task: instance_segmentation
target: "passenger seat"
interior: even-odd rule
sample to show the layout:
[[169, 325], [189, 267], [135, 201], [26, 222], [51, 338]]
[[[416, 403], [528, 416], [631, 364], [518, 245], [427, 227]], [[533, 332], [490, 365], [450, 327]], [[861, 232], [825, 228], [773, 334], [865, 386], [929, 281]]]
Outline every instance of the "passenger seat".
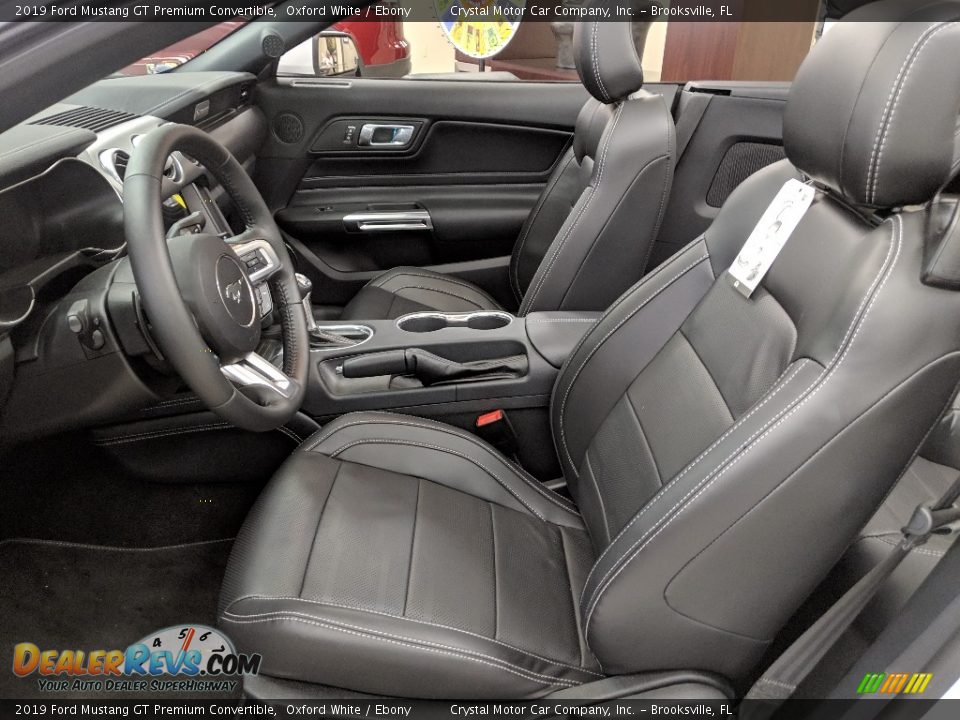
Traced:
[[[578, 75], [592, 96], [583, 107], [577, 119], [571, 148], [561, 157], [516, 240], [508, 272], [510, 284], [519, 305], [518, 315], [549, 310], [602, 311], [645, 274], [649, 256], [661, 222], [672, 183], [675, 145], [674, 123], [665, 97], [643, 91], [642, 50], [649, 23], [579, 22], [573, 38]], [[473, 283], [421, 268], [397, 267], [373, 279], [346, 305], [341, 318], [349, 320], [392, 319], [411, 312], [430, 310], [452, 312], [505, 309]], [[653, 3], [638, 2], [644, 8]]]

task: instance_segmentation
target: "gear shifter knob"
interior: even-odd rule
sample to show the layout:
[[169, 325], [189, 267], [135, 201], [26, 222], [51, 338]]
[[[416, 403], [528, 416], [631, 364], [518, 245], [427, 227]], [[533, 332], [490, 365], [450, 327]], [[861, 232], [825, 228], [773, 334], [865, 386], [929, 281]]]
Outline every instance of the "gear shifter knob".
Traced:
[[295, 276], [298, 288], [300, 292], [301, 299], [303, 299], [310, 295], [312, 291], [313, 285], [312, 281], [305, 275], [301, 273], [295, 273]]
[[301, 273], [295, 273], [295, 277], [306, 317], [306, 321], [308, 332], [313, 333], [316, 329], [316, 324], [312, 308], [311, 296], [313, 285], [312, 281], [308, 277]]

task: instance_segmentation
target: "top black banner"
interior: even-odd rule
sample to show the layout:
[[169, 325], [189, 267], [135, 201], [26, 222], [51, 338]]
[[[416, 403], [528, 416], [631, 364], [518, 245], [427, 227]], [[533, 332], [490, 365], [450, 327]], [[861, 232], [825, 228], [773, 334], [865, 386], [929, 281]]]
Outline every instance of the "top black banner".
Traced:
[[[335, 2], [328, 0], [291, 0], [273, 3], [246, 2], [238, 0], [161, 0], [132, 2], [99, 0], [43, 0], [19, 2], [0, 1], [0, 22], [117, 22], [130, 21], [195, 22], [261, 18], [272, 22], [335, 21], [346, 18], [361, 22], [399, 21], [436, 22], [443, 20], [467, 20], [481, 22], [633, 21], [708, 22], [811, 22], [839, 16], [860, 5], [866, 4], [865, 0], [603, 0], [595, 3], [584, 0], [382, 0], [373, 3], [354, 0]], [[871, 15], [870, 20], [883, 20], [882, 13]]]

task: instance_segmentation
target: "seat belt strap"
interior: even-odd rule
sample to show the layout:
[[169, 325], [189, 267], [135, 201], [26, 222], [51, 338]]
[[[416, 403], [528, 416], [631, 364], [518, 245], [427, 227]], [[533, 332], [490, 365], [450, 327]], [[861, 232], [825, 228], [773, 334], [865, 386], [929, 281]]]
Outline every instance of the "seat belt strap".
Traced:
[[960, 519], [960, 509], [953, 506], [960, 496], [960, 475], [940, 498], [935, 503], [923, 503], [916, 508], [908, 524], [902, 529], [903, 537], [888, 555], [853, 586], [771, 664], [746, 695], [747, 700], [776, 701], [764, 703], [770, 712], [791, 696], [859, 615], [884, 582], [913, 549], [926, 543], [930, 536]]

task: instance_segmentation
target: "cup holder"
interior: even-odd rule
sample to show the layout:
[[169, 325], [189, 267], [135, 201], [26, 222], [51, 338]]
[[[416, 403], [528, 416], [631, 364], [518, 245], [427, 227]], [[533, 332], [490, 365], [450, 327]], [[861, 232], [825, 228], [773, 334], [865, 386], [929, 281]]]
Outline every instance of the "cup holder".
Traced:
[[474, 330], [492, 330], [505, 327], [511, 323], [513, 318], [508, 313], [495, 311], [483, 311], [470, 313], [437, 313], [427, 312], [410, 314], [397, 319], [398, 328], [407, 332], [420, 333], [432, 332], [446, 328], [466, 328]]

